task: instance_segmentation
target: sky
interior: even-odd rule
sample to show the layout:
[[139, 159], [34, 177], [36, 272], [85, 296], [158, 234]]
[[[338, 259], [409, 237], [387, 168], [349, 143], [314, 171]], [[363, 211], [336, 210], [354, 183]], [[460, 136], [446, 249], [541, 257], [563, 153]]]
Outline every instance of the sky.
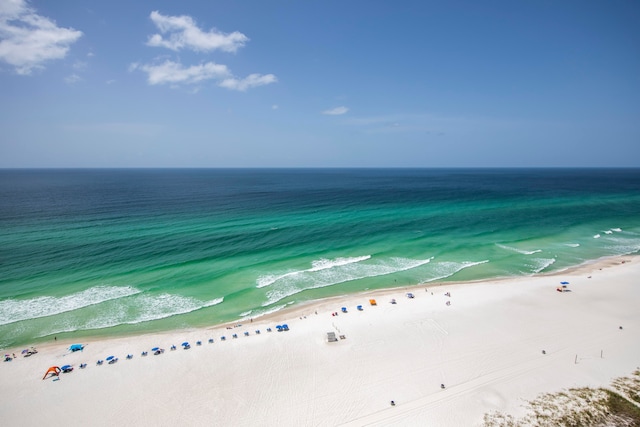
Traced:
[[266, 0], [101, 1], [91, 0], [0, 0], [0, 168], [253, 167], [640, 167], [640, 2], [635, 0], [492, 1]]

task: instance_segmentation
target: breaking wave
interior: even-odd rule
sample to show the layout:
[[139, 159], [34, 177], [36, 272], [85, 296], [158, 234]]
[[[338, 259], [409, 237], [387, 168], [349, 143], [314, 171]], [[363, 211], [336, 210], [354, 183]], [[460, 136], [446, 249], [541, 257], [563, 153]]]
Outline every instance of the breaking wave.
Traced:
[[312, 262], [312, 267], [304, 270], [294, 271], [279, 275], [268, 275], [259, 277], [257, 281], [257, 288], [269, 286], [278, 281], [287, 278], [293, 277], [307, 273], [320, 271], [334, 268], [356, 263], [370, 259], [370, 254], [365, 256], [344, 258], [340, 257], [333, 260], [327, 259], [322, 259]]
[[488, 260], [482, 260], [484, 261], [474, 262], [469, 261], [467, 262], [442, 262], [434, 263], [432, 270], [435, 275], [423, 281], [423, 283], [431, 282], [448, 278], [465, 269], [468, 268], [487, 263], [490, 261]]
[[73, 311], [113, 300], [120, 299], [140, 293], [141, 291], [132, 287], [127, 286], [123, 287], [111, 286], [97, 286], [77, 293], [61, 297], [45, 296], [24, 300], [9, 299], [0, 301], [0, 325], [12, 323], [20, 321], [45, 317]]
[[136, 295], [118, 302], [112, 301], [103, 304], [95, 309], [95, 313], [87, 319], [81, 314], [70, 313], [62, 319], [52, 321], [51, 327], [44, 330], [42, 336], [46, 336], [54, 334], [82, 330], [91, 330], [108, 328], [126, 324], [132, 325], [166, 318], [178, 315], [185, 314], [222, 303], [224, 298], [218, 298], [204, 302], [195, 298], [168, 294], [153, 295], [146, 294]]
[[311, 269], [280, 276], [271, 283], [274, 287], [267, 292], [267, 301], [261, 306], [266, 307], [292, 295], [311, 289], [326, 287], [350, 281], [391, 274], [412, 269], [429, 263], [431, 259], [418, 260], [401, 258], [391, 258], [387, 260], [364, 264], [357, 262], [343, 263], [339, 265], [334, 265], [330, 268], [316, 269]]
[[501, 244], [495, 244], [500, 248], [525, 255], [530, 255], [541, 252], [543, 251], [539, 249], [531, 251], [523, 250], [509, 246]]

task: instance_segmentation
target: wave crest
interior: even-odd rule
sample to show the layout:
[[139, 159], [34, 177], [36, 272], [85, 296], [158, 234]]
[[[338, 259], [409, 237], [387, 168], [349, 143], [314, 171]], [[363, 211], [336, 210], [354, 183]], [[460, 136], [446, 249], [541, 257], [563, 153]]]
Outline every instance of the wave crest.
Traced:
[[316, 272], [342, 266], [360, 262], [370, 259], [371, 255], [357, 257], [337, 258], [333, 260], [327, 259], [323, 259], [312, 261], [312, 267], [308, 269], [289, 272], [281, 275], [268, 275], [259, 277], [257, 281], [257, 288], [261, 288], [272, 285], [280, 280], [300, 275], [311, 272]]
[[126, 297], [140, 293], [141, 291], [135, 288], [127, 286], [122, 287], [114, 286], [96, 286], [74, 294], [60, 297], [46, 296], [23, 300], [9, 299], [0, 301], [0, 312], [2, 315], [0, 318], [0, 325], [3, 325], [20, 321], [51, 316], [80, 309], [86, 307], [103, 303], [109, 301]]
[[412, 269], [421, 266], [430, 262], [432, 258], [420, 260], [400, 258], [391, 258], [386, 260], [363, 264], [358, 261], [339, 265], [334, 265], [330, 268], [301, 271], [294, 275], [286, 275], [280, 276], [275, 287], [267, 292], [267, 301], [261, 306], [266, 307], [292, 295], [308, 290], [331, 286], [350, 281], [391, 274]]

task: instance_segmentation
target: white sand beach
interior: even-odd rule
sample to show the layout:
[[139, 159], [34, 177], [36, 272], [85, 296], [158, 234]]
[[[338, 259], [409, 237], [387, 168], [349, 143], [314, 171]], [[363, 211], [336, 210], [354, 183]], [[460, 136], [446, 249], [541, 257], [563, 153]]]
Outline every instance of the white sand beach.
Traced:
[[[205, 329], [121, 338], [88, 340], [84, 350], [72, 353], [67, 349], [73, 342], [59, 342], [38, 346], [38, 354], [21, 358], [18, 348], [4, 350], [19, 355], [15, 360], [0, 364], [0, 417], [6, 425], [55, 426], [82, 424], [97, 426], [129, 425], [248, 426], [388, 426], [392, 425], [467, 426], [481, 425], [484, 413], [497, 410], [521, 416], [523, 403], [542, 392], [557, 392], [564, 388], [608, 385], [613, 378], [627, 375], [640, 365], [640, 258], [630, 256], [608, 259], [557, 274], [468, 284], [426, 285], [323, 300], [228, 329], [226, 324]], [[72, 364], [73, 372], [42, 380], [48, 366]], [[113, 354], [120, 359], [117, 363], [97, 366], [96, 361]], [[345, 337], [335, 342], [327, 342], [327, 331]], [[569, 282], [566, 293], [556, 291], [561, 281]], [[151, 348], [157, 346], [166, 349], [162, 355], [152, 355]], [[275, 326], [287, 323], [290, 331], [277, 332]], [[186, 340], [192, 344], [187, 351], [179, 345]], [[377, 306], [370, 306], [369, 298], [376, 298]]]

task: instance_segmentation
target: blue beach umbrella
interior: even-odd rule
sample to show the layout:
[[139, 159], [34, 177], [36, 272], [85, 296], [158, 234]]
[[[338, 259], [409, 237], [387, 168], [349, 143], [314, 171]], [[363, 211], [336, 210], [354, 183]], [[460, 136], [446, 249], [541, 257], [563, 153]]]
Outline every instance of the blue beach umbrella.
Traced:
[[151, 349], [153, 352], [154, 350], [154, 352], [159, 350], [159, 347], [155, 347]]
[[570, 283], [566, 281], [564, 281], [560, 283], [563, 285], [566, 285]]
[[105, 359], [108, 361], [109, 361], [115, 358], [116, 357], [112, 355], [110, 356], [109, 356]]
[[183, 341], [182, 346], [187, 346], [190, 344], [188, 342], [184, 342]]
[[82, 349], [84, 348], [83, 344], [74, 344], [69, 347], [69, 350], [73, 352], [78, 351], [84, 350]]

